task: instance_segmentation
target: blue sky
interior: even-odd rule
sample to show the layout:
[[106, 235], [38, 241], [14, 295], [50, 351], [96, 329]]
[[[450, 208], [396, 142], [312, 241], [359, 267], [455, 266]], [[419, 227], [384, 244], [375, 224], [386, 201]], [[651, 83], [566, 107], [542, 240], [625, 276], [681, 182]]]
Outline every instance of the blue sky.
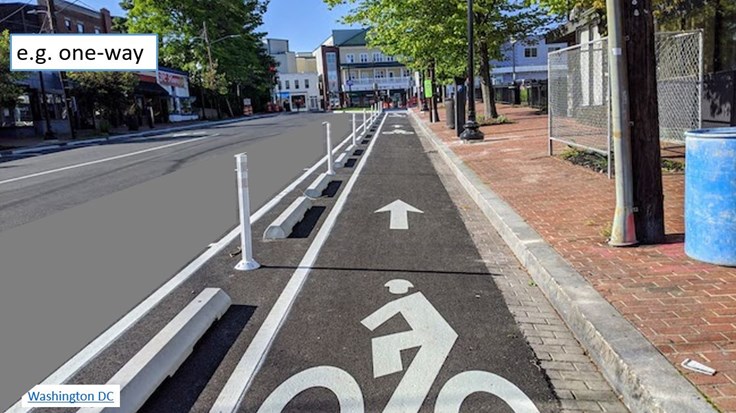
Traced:
[[[264, 17], [263, 31], [268, 33], [268, 37], [287, 39], [290, 41], [290, 46], [293, 51], [312, 51], [330, 35], [332, 29], [347, 27], [337, 22], [351, 7], [338, 7], [331, 11], [327, 7], [322, 0], [271, 0], [268, 11]], [[106, 7], [115, 15], [122, 15], [123, 11], [118, 6], [119, 0], [80, 0], [80, 4], [96, 8]]]

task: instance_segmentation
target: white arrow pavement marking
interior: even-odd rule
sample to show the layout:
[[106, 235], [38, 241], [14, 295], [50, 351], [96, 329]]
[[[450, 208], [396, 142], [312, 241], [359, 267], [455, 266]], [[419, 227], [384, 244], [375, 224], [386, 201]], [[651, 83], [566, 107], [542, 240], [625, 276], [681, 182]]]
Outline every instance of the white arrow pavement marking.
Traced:
[[375, 211], [374, 213], [390, 212], [391, 216], [390, 221], [390, 229], [399, 230], [409, 230], [408, 219], [408, 212], [411, 212], [423, 214], [424, 212], [400, 200], [397, 200]]
[[383, 132], [383, 135], [392, 135], [396, 134], [405, 135], [413, 135], [416, 133], [399, 129], [395, 129], [395, 130], [387, 132]]

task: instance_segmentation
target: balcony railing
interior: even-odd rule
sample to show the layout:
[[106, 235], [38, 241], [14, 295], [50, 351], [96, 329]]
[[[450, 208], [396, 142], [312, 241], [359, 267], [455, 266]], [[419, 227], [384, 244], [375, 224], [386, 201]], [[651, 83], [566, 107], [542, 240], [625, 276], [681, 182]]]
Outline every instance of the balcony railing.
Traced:
[[414, 80], [412, 77], [387, 77], [385, 78], [364, 78], [345, 81], [343, 85], [343, 91], [371, 91], [375, 89], [381, 90], [392, 89], [406, 89], [412, 87]]

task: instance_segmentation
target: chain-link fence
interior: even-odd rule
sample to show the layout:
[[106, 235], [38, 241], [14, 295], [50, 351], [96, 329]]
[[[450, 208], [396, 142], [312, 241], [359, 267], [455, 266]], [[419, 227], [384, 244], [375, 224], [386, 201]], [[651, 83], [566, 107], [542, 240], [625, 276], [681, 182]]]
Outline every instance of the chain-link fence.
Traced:
[[701, 128], [702, 123], [702, 112], [701, 108], [703, 76], [702, 49], [702, 31], [692, 32], [660, 32], [655, 35], [655, 44], [657, 60], [657, 85], [660, 135], [661, 140], [671, 142], [684, 143], [684, 133], [690, 130]]
[[[548, 77], [549, 151], [552, 156], [552, 141], [559, 141], [569, 145], [600, 153], [608, 157], [609, 173], [611, 177], [610, 95], [607, 38], [597, 40], [548, 53]], [[702, 71], [702, 32], [658, 33], [655, 38], [657, 59], [657, 82], [659, 106], [660, 139], [664, 141], [684, 142], [684, 132], [701, 127]]]
[[597, 152], [610, 157], [610, 142], [609, 135], [610, 123], [607, 39], [603, 39], [555, 51], [548, 55], [548, 103], [550, 147], [551, 153], [552, 141], [558, 140], [569, 145]]

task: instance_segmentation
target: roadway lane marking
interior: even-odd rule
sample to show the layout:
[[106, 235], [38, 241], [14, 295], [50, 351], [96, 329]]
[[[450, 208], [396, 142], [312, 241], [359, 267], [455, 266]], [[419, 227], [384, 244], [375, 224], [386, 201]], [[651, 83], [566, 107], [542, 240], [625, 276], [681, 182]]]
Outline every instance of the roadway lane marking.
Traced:
[[56, 173], [84, 167], [106, 162], [125, 158], [172, 147], [195, 142], [208, 138], [210, 136], [200, 137], [201, 138], [190, 139], [185, 141], [172, 143], [160, 146], [134, 152], [96, 160], [68, 166], [47, 171], [32, 174], [0, 181], [0, 185], [1, 185]]
[[[369, 157], [377, 140], [373, 139], [369, 145], [355, 170], [315, 238], [284, 289], [271, 309], [263, 323], [248, 347], [210, 410], [211, 413], [218, 413], [235, 412], [239, 407], [247, 391], [265, 359], [273, 343], [276, 336], [283, 325], [316, 260], [319, 253], [331, 232], [357, 180], [366, 164]], [[383, 127], [386, 119], [385, 116], [378, 128], [379, 132]]]
[[[39, 384], [60, 384], [66, 382], [132, 327], [173, 291], [191, 277], [197, 270], [231, 243], [241, 234], [239, 224], [216, 243], [209, 245], [208, 249], [190, 263], [177, 274], [119, 320]], [[251, 216], [252, 225], [259, 220], [279, 203], [287, 195], [323, 165], [328, 160], [326, 155]], [[20, 399], [5, 412], [8, 413], [28, 413], [31, 408], [22, 408]], [[334, 155], [344, 146], [352, 140], [352, 134], [345, 138], [333, 151]]]

